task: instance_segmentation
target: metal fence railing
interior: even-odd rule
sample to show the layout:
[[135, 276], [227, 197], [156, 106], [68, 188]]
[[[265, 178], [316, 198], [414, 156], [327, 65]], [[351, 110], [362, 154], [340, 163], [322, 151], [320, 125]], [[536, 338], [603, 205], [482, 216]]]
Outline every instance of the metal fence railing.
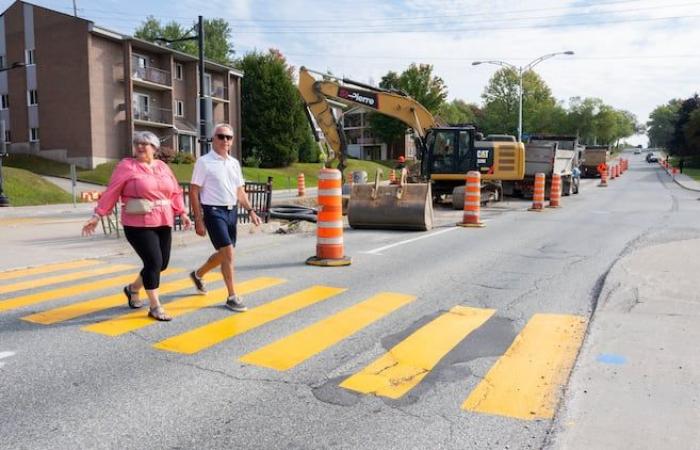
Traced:
[[[273, 177], [268, 177], [267, 182], [258, 183], [252, 182], [246, 182], [244, 188], [252, 207], [264, 223], [268, 223], [270, 218], [271, 197]], [[183, 191], [183, 199], [190, 218], [194, 219], [189, 198], [190, 187], [190, 183], [180, 183]], [[238, 214], [238, 223], [249, 223], [250, 219], [249, 215], [245, 209], [239, 207]], [[182, 228], [178, 217], [176, 217], [175, 224], [175, 229], [178, 230]]]

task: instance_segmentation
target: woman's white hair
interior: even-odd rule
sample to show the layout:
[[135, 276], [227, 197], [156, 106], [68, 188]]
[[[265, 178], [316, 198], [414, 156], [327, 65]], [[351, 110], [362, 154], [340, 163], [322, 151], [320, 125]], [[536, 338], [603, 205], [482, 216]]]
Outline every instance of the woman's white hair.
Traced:
[[160, 141], [158, 137], [153, 133], [149, 131], [138, 131], [133, 134], [132, 145], [136, 146], [141, 143], [145, 143], [149, 144], [154, 147], [157, 151], [160, 147]]

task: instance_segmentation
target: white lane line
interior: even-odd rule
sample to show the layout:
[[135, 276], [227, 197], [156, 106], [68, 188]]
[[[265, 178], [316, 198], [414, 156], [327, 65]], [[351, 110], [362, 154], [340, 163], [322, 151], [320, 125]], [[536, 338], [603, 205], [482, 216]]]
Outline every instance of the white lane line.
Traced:
[[[3, 351], [5, 352], [0, 352], [0, 359], [2, 359], [14, 356], [15, 354], [15, 352], [7, 351]], [[1, 369], [4, 365], [4, 363], [2, 362], [0, 362], [0, 367]]]
[[401, 241], [388, 245], [371, 250], [359, 253], [378, 255], [380, 255], [382, 251], [398, 246], [406, 244], [420, 240], [432, 237], [451, 231], [462, 228], [456, 227], [453, 227], [427, 234], [414, 238]]

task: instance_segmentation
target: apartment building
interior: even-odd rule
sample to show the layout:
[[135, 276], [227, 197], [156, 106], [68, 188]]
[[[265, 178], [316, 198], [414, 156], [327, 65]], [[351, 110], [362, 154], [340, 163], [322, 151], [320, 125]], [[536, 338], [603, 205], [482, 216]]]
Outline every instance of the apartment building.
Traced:
[[369, 122], [369, 117], [370, 111], [360, 107], [356, 107], [348, 110], [343, 114], [343, 126], [348, 144], [347, 149], [349, 156], [360, 159], [369, 160], [383, 160], [396, 159], [400, 156], [404, 156], [409, 159], [416, 159], [415, 146], [412, 133], [407, 133], [404, 138], [391, 143], [384, 142], [373, 134]]
[[[162, 146], [197, 155], [201, 154], [198, 141], [199, 91], [198, 59], [190, 55], [99, 27], [90, 21], [17, 0], [0, 15], [0, 118], [5, 124], [5, 139], [10, 153], [28, 153], [92, 168], [107, 161], [117, 160], [131, 154], [131, 137], [134, 131], [148, 130], [160, 137]], [[211, 101], [212, 123], [226, 122], [233, 125], [235, 137], [232, 153], [241, 158], [241, 132], [240, 90], [243, 73], [233, 68], [205, 61], [205, 94]]]

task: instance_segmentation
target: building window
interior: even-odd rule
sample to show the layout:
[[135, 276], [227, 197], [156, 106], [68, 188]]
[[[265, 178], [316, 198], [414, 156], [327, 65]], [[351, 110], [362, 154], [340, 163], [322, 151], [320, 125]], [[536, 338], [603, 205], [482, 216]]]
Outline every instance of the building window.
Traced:
[[30, 128], [29, 138], [30, 142], [38, 142], [39, 140], [39, 128]]
[[211, 74], [204, 73], [204, 95], [207, 96], [211, 96], [212, 94], [212, 79]]
[[175, 111], [175, 115], [178, 117], [184, 117], [184, 102], [180, 100], [176, 100]]
[[181, 80], [183, 79], [183, 65], [178, 63], [176, 63], [175, 67], [176, 79]]
[[6, 143], [11, 143], [11, 134], [10, 130], [5, 130], [5, 134], [4, 138]]
[[38, 105], [38, 94], [36, 89], [33, 89], [28, 91], [28, 104], [29, 106]]
[[25, 62], [27, 65], [31, 65], [36, 63], [35, 54], [35, 49], [29, 49], [25, 50]]
[[0, 110], [4, 110], [9, 109], [9, 94], [2, 94], [0, 98]]
[[194, 136], [186, 135], [178, 135], [178, 151], [180, 152], [192, 154], [194, 146]]

